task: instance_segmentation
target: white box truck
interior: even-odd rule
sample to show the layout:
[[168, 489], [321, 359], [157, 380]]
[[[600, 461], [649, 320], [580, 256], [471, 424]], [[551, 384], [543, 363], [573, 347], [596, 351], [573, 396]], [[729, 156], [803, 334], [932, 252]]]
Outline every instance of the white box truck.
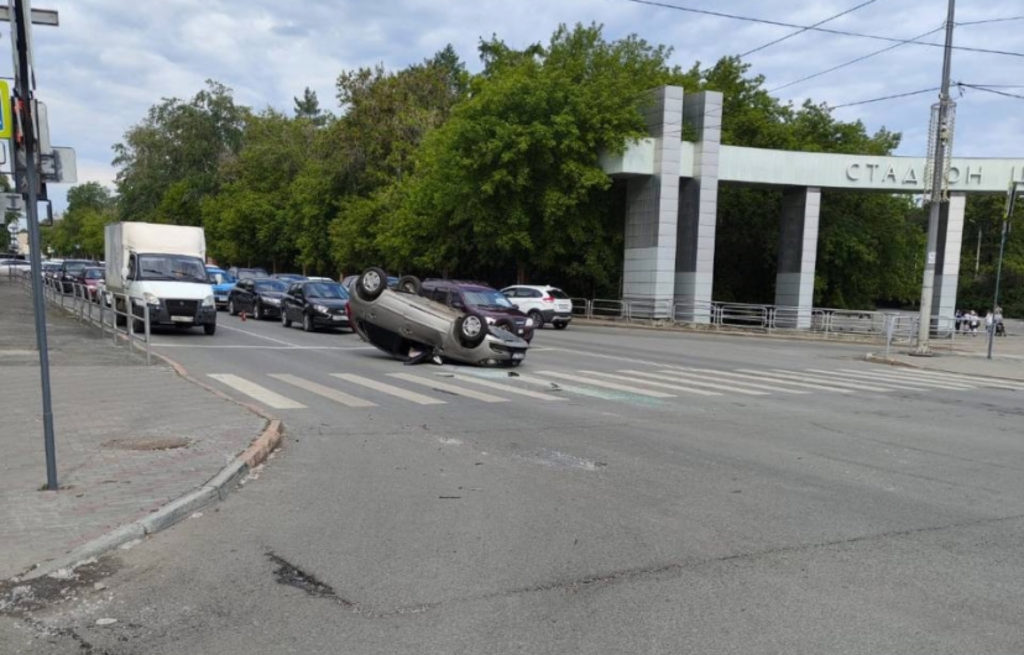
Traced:
[[[216, 328], [216, 310], [212, 288], [205, 269], [206, 251], [204, 230], [199, 227], [133, 222], [119, 222], [105, 226], [106, 291], [116, 294], [125, 294], [130, 300], [132, 313], [141, 319], [148, 304], [151, 325], [171, 325], [179, 327], [202, 326], [207, 335], [214, 335]], [[123, 300], [114, 294], [119, 311], [125, 311]]]

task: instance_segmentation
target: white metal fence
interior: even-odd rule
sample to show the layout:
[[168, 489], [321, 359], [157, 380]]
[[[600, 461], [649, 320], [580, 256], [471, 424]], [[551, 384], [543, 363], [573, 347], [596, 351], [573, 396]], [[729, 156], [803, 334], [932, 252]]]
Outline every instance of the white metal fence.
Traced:
[[[145, 354], [147, 364], [151, 363], [150, 307], [143, 303], [133, 305], [130, 297], [74, 282], [62, 281], [48, 275], [43, 278], [43, 289], [46, 302], [69, 313], [79, 321], [98, 328], [105, 334], [109, 333], [113, 344], [125, 343], [133, 351], [138, 350]], [[5, 276], [9, 280], [17, 280], [27, 289], [31, 289], [31, 274], [23, 266], [16, 271], [0, 271], [0, 276]]]

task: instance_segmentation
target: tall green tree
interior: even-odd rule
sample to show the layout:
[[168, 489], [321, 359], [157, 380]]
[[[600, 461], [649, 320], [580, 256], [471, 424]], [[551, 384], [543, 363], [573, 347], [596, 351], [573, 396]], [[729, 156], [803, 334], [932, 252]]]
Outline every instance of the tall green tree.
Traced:
[[634, 36], [612, 42], [605, 40], [600, 26], [560, 26], [546, 46], [536, 44], [517, 52], [496, 38], [479, 44], [485, 71], [471, 81], [468, 98], [456, 106], [449, 121], [427, 138], [418, 161], [421, 167], [408, 196], [404, 220], [390, 226], [392, 242], [409, 234], [415, 241], [418, 267], [472, 271], [478, 262], [491, 262], [504, 270], [504, 279], [525, 279], [530, 272], [572, 269], [571, 275], [600, 277], [614, 266], [604, 244], [615, 242], [608, 212], [611, 182], [598, 163], [599, 152], [623, 150], [627, 139], [647, 134], [641, 111], [648, 96], [643, 92], [679, 74], [667, 66], [669, 48], [655, 47]]
[[97, 182], [89, 182], [69, 188], [67, 195], [68, 206], [62, 217], [51, 226], [42, 226], [41, 231], [44, 249], [52, 247], [56, 254], [68, 257], [86, 257], [96, 259], [102, 259], [104, 255], [104, 229], [106, 224], [114, 221], [116, 216], [115, 201], [108, 190]]
[[194, 225], [200, 224], [200, 204], [204, 198], [216, 192], [218, 169], [223, 161], [237, 155], [241, 144], [244, 123], [248, 110], [235, 104], [230, 89], [209, 79], [206, 89], [199, 91], [188, 103], [172, 97], [151, 108], [143, 121], [126, 131], [123, 142], [114, 145], [119, 214], [122, 219]]
[[316, 92], [307, 87], [304, 90], [302, 99], [297, 97], [293, 98], [295, 118], [300, 119], [307, 120], [316, 127], [323, 127], [331, 117], [321, 109]]

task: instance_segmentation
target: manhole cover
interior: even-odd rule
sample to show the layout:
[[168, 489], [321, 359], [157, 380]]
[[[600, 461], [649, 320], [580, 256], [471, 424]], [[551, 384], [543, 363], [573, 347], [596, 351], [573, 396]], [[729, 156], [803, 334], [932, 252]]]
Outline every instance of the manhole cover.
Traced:
[[169, 437], [147, 438], [121, 438], [109, 440], [100, 445], [105, 448], [126, 450], [147, 451], [153, 451], [186, 448], [191, 445], [192, 440], [185, 437]]

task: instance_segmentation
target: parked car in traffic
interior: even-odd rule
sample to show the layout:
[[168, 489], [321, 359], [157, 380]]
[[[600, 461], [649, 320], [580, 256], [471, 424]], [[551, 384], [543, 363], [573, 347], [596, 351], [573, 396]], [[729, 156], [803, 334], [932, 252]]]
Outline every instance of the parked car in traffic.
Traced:
[[299, 323], [306, 332], [324, 328], [350, 327], [348, 314], [349, 292], [338, 282], [316, 282], [306, 281], [292, 284], [282, 299], [281, 310], [281, 319], [283, 327], [290, 327], [293, 322]]
[[559, 288], [548, 285], [513, 285], [500, 290], [513, 305], [533, 319], [534, 327], [539, 330], [545, 323], [549, 323], [557, 329], [565, 329], [572, 320], [572, 302], [568, 295]]
[[445, 359], [478, 365], [495, 365], [505, 363], [516, 366], [522, 362], [529, 347], [528, 342], [496, 324], [491, 324], [480, 314], [457, 309], [451, 305], [438, 302], [419, 294], [421, 287], [420, 280], [407, 275], [397, 281], [395, 290], [388, 287], [386, 274], [382, 269], [374, 267], [363, 272], [354, 283], [349, 306], [354, 329], [363, 339], [396, 358], [408, 363], [416, 363], [434, 358]]
[[284, 281], [287, 283], [299, 282], [303, 281], [307, 279], [307, 277], [303, 275], [295, 273], [276, 273], [270, 276], [272, 278]]
[[287, 284], [282, 281], [267, 277], [259, 278], [241, 278], [228, 294], [228, 314], [235, 315], [244, 312], [251, 315], [256, 320], [279, 317], [282, 299], [287, 289]]
[[232, 266], [226, 271], [237, 280], [245, 278], [264, 278], [269, 277], [268, 271], [260, 267], [240, 267]]
[[74, 283], [79, 281], [79, 276], [86, 267], [98, 266], [99, 262], [87, 259], [67, 259], [62, 262], [57, 276], [61, 289], [63, 293], [72, 293]]
[[20, 275], [27, 274], [30, 269], [30, 262], [22, 259], [10, 258], [0, 259], [0, 275], [11, 276], [11, 277]]
[[495, 325], [503, 328], [529, 342], [533, 339], [535, 327], [534, 321], [516, 307], [500, 292], [480, 282], [442, 279], [425, 279], [421, 285], [421, 294], [436, 301], [449, 306], [461, 312], [472, 313], [483, 317], [488, 325]]
[[229, 273], [216, 266], [206, 265], [206, 271], [212, 285], [216, 308], [223, 309], [227, 307], [228, 299], [228, 295], [237, 282], [237, 279]]
[[105, 268], [97, 266], [90, 266], [83, 269], [76, 280], [80, 284], [84, 285], [89, 299], [95, 302], [98, 301], [101, 291], [104, 285]]

